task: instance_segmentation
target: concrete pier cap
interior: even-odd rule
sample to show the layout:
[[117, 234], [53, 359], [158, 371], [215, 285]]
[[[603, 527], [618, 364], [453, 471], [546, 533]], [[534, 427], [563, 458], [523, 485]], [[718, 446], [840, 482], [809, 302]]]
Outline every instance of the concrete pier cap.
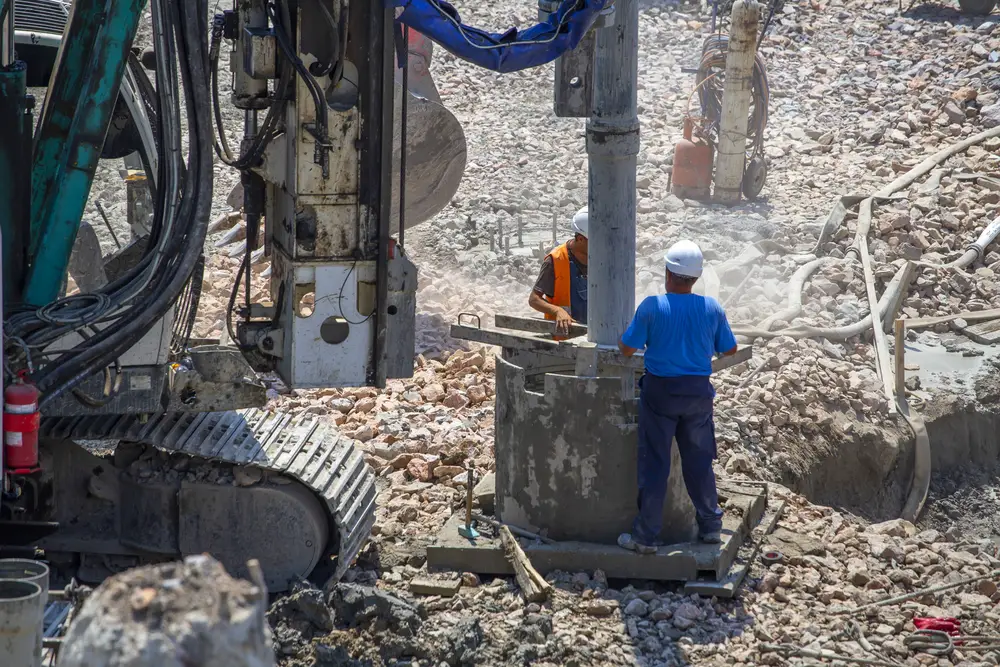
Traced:
[[[499, 520], [528, 529], [544, 531], [552, 539], [614, 544], [620, 533], [629, 531], [637, 509], [637, 430], [634, 382], [619, 376], [591, 377], [573, 375], [574, 367], [538, 354], [507, 350], [497, 359], [496, 380], [495, 446], [496, 454], [496, 509]], [[666, 544], [686, 542], [696, 538], [695, 514], [682, 480], [679, 456], [675, 445], [672, 449], [672, 464], [660, 538]]]

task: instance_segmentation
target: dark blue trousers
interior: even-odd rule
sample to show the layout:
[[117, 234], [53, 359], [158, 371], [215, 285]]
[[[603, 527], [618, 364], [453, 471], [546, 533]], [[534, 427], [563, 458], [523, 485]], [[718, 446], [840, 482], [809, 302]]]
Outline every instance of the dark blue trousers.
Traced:
[[663, 378], [646, 373], [640, 380], [641, 393], [638, 429], [638, 514], [633, 525], [633, 538], [641, 544], [656, 545], [662, 526], [663, 509], [670, 470], [670, 457], [673, 438], [677, 440], [686, 488], [695, 508], [700, 534], [720, 531], [722, 525], [715, 478], [712, 463], [716, 456], [716, 444], [713, 419], [714, 391], [708, 377]]

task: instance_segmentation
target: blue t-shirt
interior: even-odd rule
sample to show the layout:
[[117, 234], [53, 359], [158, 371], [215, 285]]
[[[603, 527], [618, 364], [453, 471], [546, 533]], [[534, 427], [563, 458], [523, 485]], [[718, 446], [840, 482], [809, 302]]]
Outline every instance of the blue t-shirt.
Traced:
[[712, 357], [736, 348], [736, 342], [723, 308], [714, 298], [691, 294], [670, 293], [644, 298], [622, 340], [626, 346], [640, 350], [644, 349], [645, 368], [648, 373], [662, 377], [710, 376]]

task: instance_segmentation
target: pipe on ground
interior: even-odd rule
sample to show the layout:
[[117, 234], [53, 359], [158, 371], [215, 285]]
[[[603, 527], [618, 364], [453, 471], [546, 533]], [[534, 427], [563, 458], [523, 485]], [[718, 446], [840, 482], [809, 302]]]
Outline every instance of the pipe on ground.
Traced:
[[49, 577], [50, 571], [48, 565], [38, 560], [19, 558], [0, 559], [0, 580], [14, 580], [27, 581], [38, 585], [42, 591], [43, 605], [47, 603], [49, 591]]
[[0, 656], [4, 657], [3, 664], [15, 667], [39, 667], [41, 663], [42, 641], [42, 624], [44, 609], [44, 601], [41, 587], [35, 582], [16, 580], [0, 580]]

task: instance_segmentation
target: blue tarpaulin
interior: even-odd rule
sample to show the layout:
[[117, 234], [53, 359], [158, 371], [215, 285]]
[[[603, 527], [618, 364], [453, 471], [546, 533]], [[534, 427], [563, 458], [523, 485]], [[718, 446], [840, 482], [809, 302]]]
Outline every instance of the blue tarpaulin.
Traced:
[[512, 28], [503, 33], [490, 33], [462, 24], [456, 8], [443, 0], [386, 0], [394, 7], [404, 9], [397, 17], [397, 21], [426, 36], [458, 57], [484, 68], [504, 73], [518, 71], [542, 65], [553, 61], [565, 52], [574, 49], [586, 34], [606, 4], [606, 0], [564, 0], [547, 20], [523, 31]]

